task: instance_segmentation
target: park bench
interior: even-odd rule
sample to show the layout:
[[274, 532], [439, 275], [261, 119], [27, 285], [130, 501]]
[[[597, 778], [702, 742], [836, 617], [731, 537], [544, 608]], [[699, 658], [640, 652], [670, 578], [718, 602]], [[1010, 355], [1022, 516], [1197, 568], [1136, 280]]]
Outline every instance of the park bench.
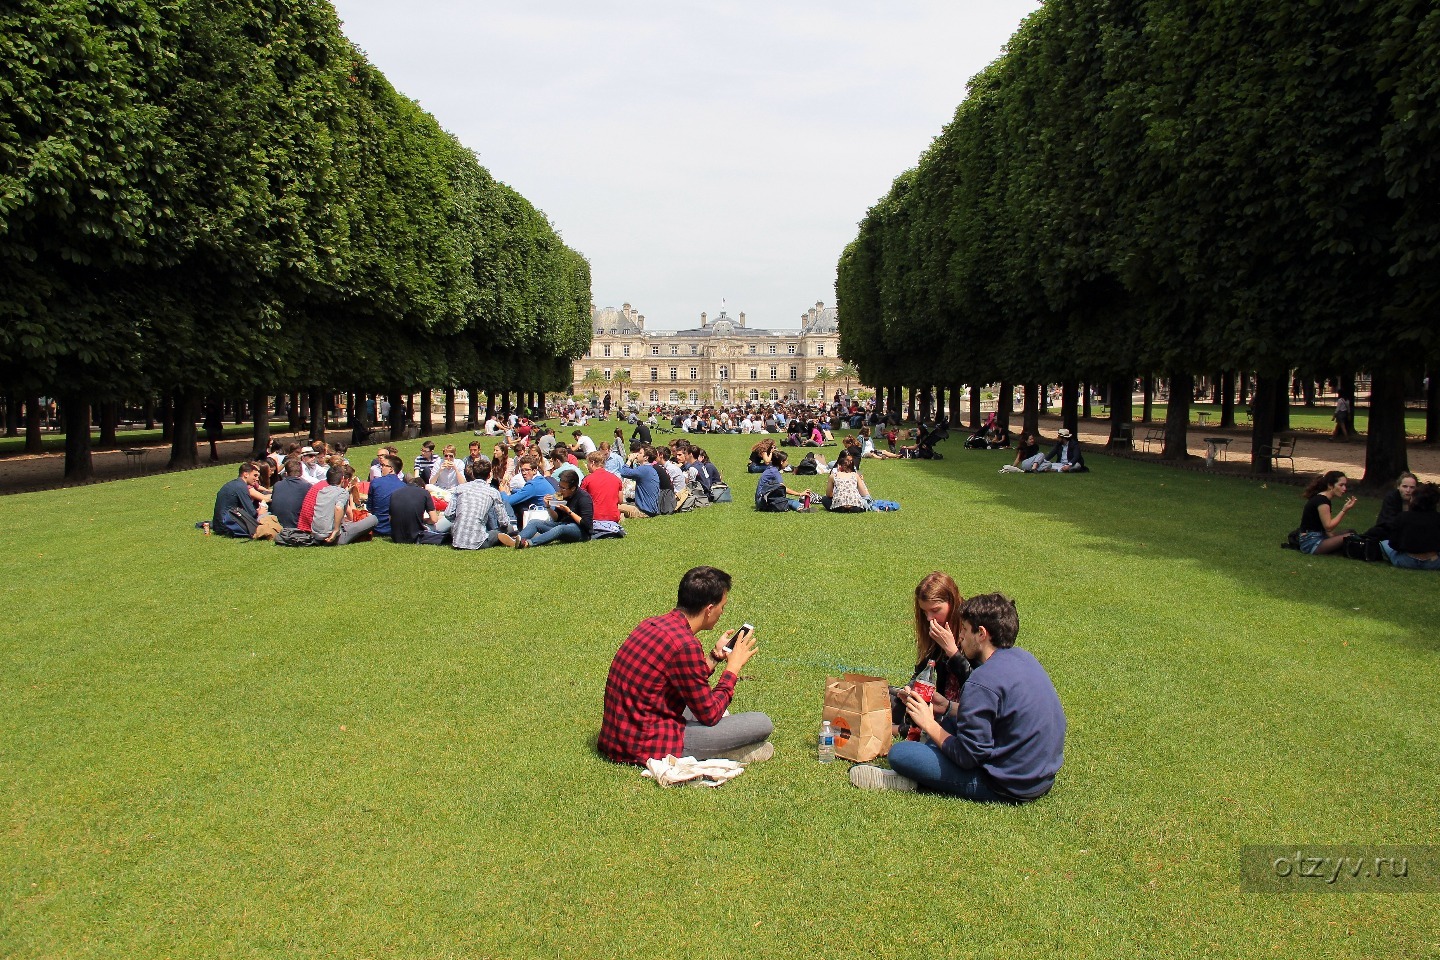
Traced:
[[1114, 449], [1133, 450], [1133, 423], [1126, 422], [1119, 424], [1116, 435], [1107, 441], [1106, 449]]
[[1153, 443], [1159, 443], [1162, 447], [1165, 439], [1165, 428], [1162, 426], [1152, 426], [1147, 429], [1142, 441], [1142, 447], [1144, 451], [1148, 453], [1150, 445]]

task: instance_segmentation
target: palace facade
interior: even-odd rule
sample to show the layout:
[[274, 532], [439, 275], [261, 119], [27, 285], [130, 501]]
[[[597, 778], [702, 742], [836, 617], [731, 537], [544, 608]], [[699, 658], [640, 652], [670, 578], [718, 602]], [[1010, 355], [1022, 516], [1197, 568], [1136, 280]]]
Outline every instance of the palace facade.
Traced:
[[[583, 358], [574, 362], [572, 392], [577, 395], [592, 390], [618, 404], [637, 392], [642, 406], [664, 403], [694, 405], [709, 403], [726, 404], [765, 400], [794, 401], [808, 399], [812, 390], [824, 394], [826, 388], [815, 378], [822, 368], [834, 373], [839, 365], [837, 311], [818, 302], [802, 315], [799, 330], [768, 330], [748, 326], [744, 311], [732, 319], [723, 310], [712, 320], [702, 311], [698, 327], [675, 331], [646, 331], [644, 318], [627, 303], [620, 308], [592, 308], [592, 343]], [[587, 373], [593, 370], [603, 379], [592, 385], [585, 382]]]

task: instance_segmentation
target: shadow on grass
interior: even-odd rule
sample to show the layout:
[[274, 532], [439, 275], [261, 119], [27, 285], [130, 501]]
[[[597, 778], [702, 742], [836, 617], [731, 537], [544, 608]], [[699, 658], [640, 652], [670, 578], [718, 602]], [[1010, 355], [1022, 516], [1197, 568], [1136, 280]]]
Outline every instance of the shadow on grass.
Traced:
[[[1304, 502], [1295, 485], [1188, 471], [1086, 451], [1087, 474], [999, 474], [1000, 465], [1013, 462], [1014, 452], [971, 450], [948, 441], [941, 461], [906, 461], [913, 469], [983, 489], [1006, 508], [1071, 526], [1091, 539], [1090, 548], [1118, 557], [1143, 560], [1153, 567], [1154, 577], [1122, 587], [1164, 598], [1167, 579], [1179, 575], [1179, 564], [1195, 565], [1231, 579], [1244, 593], [1315, 606], [1348, 616], [1358, 611], [1399, 628], [1410, 646], [1434, 652], [1440, 645], [1432, 626], [1440, 616], [1440, 595], [1434, 573], [1396, 569], [1389, 564], [1351, 561], [1341, 555], [1313, 556], [1279, 548], [1289, 531], [1298, 525]], [[1357, 530], [1369, 527], [1379, 509], [1379, 497], [1362, 497], [1354, 513]], [[1196, 507], [1208, 519], [1195, 523]], [[1224, 605], [1227, 596], [1216, 596], [1213, 602]]]

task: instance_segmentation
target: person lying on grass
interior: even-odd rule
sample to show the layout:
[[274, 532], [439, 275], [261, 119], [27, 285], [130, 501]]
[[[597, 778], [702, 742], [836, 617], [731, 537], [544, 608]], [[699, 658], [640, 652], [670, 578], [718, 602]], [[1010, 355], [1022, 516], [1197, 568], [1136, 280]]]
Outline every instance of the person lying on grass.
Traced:
[[904, 690], [907, 715], [930, 742], [901, 741], [891, 746], [888, 770], [869, 764], [856, 765], [850, 772], [851, 783], [860, 789], [913, 791], [923, 789], [983, 802], [1020, 803], [1034, 800], [1048, 793], [1062, 764], [1066, 717], [1050, 678], [1033, 655], [1014, 646], [1018, 631], [1018, 617], [1013, 601], [1000, 594], [984, 594], [961, 603], [957, 643], [973, 669], [958, 697], [938, 720], [933, 706], [911, 687]]
[[[608, 674], [604, 694], [602, 723], [597, 745], [600, 753], [614, 762], [644, 765], [647, 760], [668, 756], [729, 759], [744, 763], [767, 760], [774, 754], [768, 739], [774, 726], [763, 712], [724, 715], [731, 703], [740, 671], [756, 652], [756, 640], [752, 632], [725, 631], [708, 653], [695, 635], [715, 628], [725, 610], [732, 582], [728, 573], [705, 565], [686, 571], [680, 582], [676, 608], [669, 613], [641, 621], [616, 652]], [[724, 670], [712, 689], [709, 678], [722, 663]]]

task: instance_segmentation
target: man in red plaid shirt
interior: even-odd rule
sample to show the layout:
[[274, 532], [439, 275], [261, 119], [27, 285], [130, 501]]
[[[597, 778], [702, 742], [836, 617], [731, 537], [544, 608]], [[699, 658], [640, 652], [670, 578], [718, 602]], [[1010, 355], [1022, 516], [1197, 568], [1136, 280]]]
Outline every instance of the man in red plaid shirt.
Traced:
[[[734, 631], [725, 632], [707, 653], [695, 634], [713, 629], [724, 612], [731, 584], [729, 575], [715, 568], [701, 566], [687, 571], [679, 585], [677, 610], [642, 621], [618, 649], [608, 675], [604, 698], [604, 712], [598, 746], [601, 753], [615, 762], [640, 764], [669, 755], [757, 762], [773, 756], [773, 747], [767, 740], [774, 726], [765, 714], [756, 712], [725, 716], [741, 669], [756, 652], [754, 633], [737, 638]], [[725, 668], [714, 688], [710, 687], [710, 677], [721, 662]]]

